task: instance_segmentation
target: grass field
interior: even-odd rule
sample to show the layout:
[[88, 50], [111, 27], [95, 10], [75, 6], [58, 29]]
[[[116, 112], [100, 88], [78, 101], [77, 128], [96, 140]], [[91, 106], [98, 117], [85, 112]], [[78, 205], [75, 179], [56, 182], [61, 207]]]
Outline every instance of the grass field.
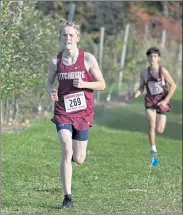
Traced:
[[142, 98], [136, 100], [126, 105], [120, 105], [116, 107], [106, 107], [96, 108], [96, 117], [94, 126], [90, 129], [89, 142], [86, 160], [84, 164], [80, 166], [73, 164], [73, 194], [75, 207], [71, 210], [62, 210], [57, 208], [62, 203], [63, 195], [63, 190], [60, 181], [59, 163], [61, 154], [60, 147], [54, 125], [47, 119], [32, 123], [31, 126], [18, 133], [6, 134], [2, 135], [2, 214], [68, 214], [182, 214], [182, 102], [181, 91], [177, 91], [177, 93], [172, 100], [173, 110], [168, 116], [168, 121], [165, 133], [157, 136], [159, 167], [152, 167], [150, 173], [150, 158], [147, 131], [147, 124], [142, 102]]

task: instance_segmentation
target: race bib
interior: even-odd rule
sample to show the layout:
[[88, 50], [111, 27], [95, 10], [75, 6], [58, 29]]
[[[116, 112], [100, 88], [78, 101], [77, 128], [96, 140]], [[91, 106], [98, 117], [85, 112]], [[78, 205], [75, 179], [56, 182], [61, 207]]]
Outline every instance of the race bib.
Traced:
[[163, 82], [157, 82], [149, 81], [148, 83], [148, 87], [150, 91], [151, 95], [155, 95], [159, 94], [163, 92], [162, 83]]
[[72, 112], [82, 110], [87, 108], [85, 96], [83, 91], [80, 92], [72, 94], [65, 95], [64, 97], [64, 101], [66, 112]]

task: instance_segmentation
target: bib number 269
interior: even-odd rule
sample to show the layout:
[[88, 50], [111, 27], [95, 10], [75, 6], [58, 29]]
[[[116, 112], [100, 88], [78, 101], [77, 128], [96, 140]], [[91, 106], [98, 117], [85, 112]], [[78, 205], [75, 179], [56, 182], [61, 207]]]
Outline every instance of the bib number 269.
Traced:
[[71, 108], [74, 107], [81, 105], [81, 99], [78, 97], [79, 98], [69, 99], [70, 102], [70, 106]]
[[82, 92], [78, 92], [78, 93], [71, 94], [64, 96], [64, 101], [66, 112], [72, 112], [82, 110], [87, 108], [85, 96], [83, 90]]

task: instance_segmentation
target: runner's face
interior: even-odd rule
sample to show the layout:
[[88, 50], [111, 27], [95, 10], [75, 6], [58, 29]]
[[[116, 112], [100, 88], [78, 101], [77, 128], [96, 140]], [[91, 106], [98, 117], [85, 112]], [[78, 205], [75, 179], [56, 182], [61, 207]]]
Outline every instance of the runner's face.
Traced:
[[158, 54], [154, 53], [150, 54], [148, 57], [149, 63], [153, 66], [157, 65], [158, 64], [160, 60], [160, 56]]
[[68, 26], [64, 27], [64, 28], [61, 34], [61, 42], [63, 46], [64, 49], [67, 50], [71, 50], [76, 48], [80, 38], [79, 38], [77, 30], [71, 26]]

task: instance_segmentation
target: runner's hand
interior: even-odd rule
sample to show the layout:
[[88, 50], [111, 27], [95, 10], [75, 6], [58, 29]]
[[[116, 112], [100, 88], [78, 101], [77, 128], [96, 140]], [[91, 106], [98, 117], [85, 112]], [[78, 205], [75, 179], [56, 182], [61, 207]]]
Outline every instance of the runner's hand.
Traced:
[[73, 82], [73, 86], [77, 88], [85, 88], [84, 85], [85, 82], [81, 79], [81, 77], [74, 79]]
[[53, 102], [58, 101], [58, 91], [54, 89], [53, 89], [50, 95], [50, 97]]
[[137, 90], [134, 94], [134, 98], [138, 98], [141, 94], [140, 90]]
[[164, 108], [166, 108], [168, 103], [166, 100], [163, 100], [156, 105], [161, 106]]

